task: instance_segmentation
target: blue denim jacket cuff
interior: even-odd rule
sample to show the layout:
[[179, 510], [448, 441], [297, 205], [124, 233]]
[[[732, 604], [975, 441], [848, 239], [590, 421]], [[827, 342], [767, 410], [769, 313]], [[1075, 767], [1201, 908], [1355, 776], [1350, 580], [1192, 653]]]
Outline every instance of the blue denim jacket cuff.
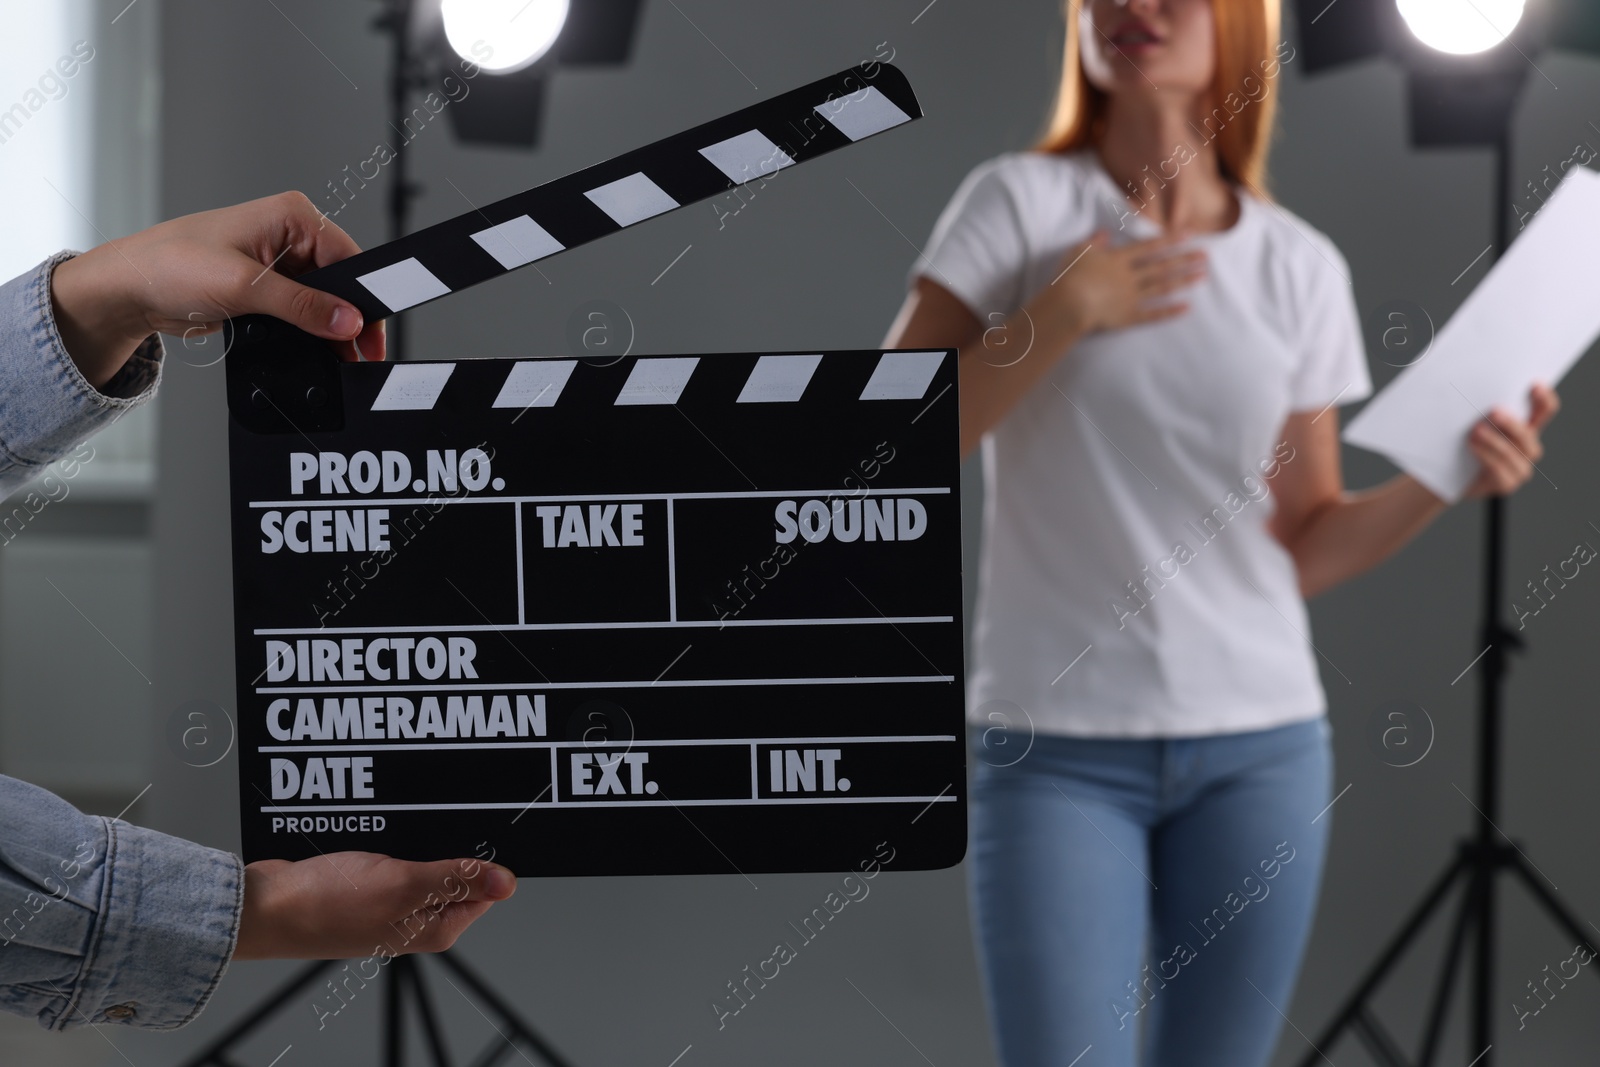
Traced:
[[51, 278], [56, 265], [78, 254], [65, 250], [50, 257], [32, 271], [0, 286], [0, 323], [19, 336], [5, 338], [5, 358], [0, 361], [0, 472], [15, 470], [35, 472], [153, 396], [159, 384], [165, 351], [158, 333], [145, 339], [120, 371], [99, 390], [89, 384], [69, 354], [58, 330], [51, 293]]
[[57, 1018], [55, 1028], [110, 1023], [160, 1030], [179, 1028], [194, 1019], [204, 1007], [226, 969], [236, 944], [244, 894], [244, 871], [240, 860], [234, 855], [120, 821], [106, 821], [108, 835], [100, 914], [78, 981], [73, 1010]]

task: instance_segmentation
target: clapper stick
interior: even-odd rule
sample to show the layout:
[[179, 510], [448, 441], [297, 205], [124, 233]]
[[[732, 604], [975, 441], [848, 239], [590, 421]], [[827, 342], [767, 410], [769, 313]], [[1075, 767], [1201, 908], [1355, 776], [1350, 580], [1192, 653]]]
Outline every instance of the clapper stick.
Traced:
[[685, 205], [704, 200], [922, 116], [909, 84], [896, 67], [878, 64], [869, 79], [867, 66], [853, 68], [464, 214], [302, 276], [298, 281], [346, 299], [373, 321], [485, 281]]
[[[893, 65], [874, 62], [860, 65], [297, 277], [299, 283], [334, 294], [358, 307], [368, 323], [440, 298], [679, 208], [713, 197], [921, 117], [921, 109], [906, 77]], [[330, 357], [326, 343], [267, 316], [246, 316], [228, 324], [229, 402], [234, 413], [259, 432], [338, 428], [337, 377], [325, 365]]]

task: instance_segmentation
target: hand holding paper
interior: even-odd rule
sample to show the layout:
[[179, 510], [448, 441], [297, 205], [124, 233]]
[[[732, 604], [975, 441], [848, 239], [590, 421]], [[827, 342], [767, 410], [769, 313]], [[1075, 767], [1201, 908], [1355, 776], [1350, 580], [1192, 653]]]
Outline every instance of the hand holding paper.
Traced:
[[[1593, 255], [1593, 241], [1600, 232], [1600, 175], [1580, 168], [1573, 170], [1523, 234], [1445, 326], [1426, 355], [1403, 372], [1348, 425], [1343, 439], [1385, 455], [1441, 498], [1454, 502], [1471, 489], [1476, 493], [1497, 491], [1480, 483], [1482, 463], [1470, 436], [1495, 406], [1522, 416], [1535, 434], [1554, 413], [1554, 403], [1529, 405], [1529, 387], [1538, 382], [1555, 384], [1600, 335], [1600, 260]], [[1479, 446], [1496, 454], [1521, 440], [1514, 428], [1497, 442], [1492, 430]], [[1511, 462], [1538, 462], [1523, 440]]]
[[1525, 421], [1501, 407], [1491, 408], [1487, 417], [1473, 426], [1467, 438], [1468, 447], [1480, 464], [1478, 473], [1462, 494], [1465, 499], [1508, 494], [1532, 478], [1544, 453], [1540, 433], [1560, 408], [1559, 399], [1554, 391], [1541, 383], [1529, 390], [1529, 415]]

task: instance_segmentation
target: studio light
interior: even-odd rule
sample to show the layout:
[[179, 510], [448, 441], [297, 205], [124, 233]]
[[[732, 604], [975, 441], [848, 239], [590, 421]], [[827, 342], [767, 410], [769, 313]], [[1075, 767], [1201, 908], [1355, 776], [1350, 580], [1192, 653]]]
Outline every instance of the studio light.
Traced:
[[[527, 150], [538, 143], [547, 84], [559, 68], [624, 64], [629, 61], [642, 0], [380, 0], [381, 10], [373, 25], [392, 42], [388, 128], [406, 142], [442, 110], [461, 144]], [[390, 188], [388, 212], [391, 241], [409, 232], [411, 207], [423, 188], [410, 178], [410, 152], [402, 147], [387, 166]], [[404, 360], [404, 316], [387, 320], [389, 358]]]
[[1430, 47], [1446, 53], [1460, 55], [1476, 54], [1497, 46], [1509, 37], [1522, 18], [1526, 0], [1399, 0], [1398, 9], [1417, 38]]
[[537, 145], [548, 81], [557, 70], [578, 66], [621, 65], [629, 61], [642, 0], [398, 0], [387, 0], [411, 8], [405, 19], [410, 67], [423, 72], [414, 87], [436, 87], [446, 73], [472, 67], [489, 76], [472, 78], [470, 92], [449, 107], [450, 121], [458, 140], [465, 144], [527, 149]]
[[1405, 0], [1294, 0], [1305, 69], [1313, 73], [1386, 55], [1408, 69], [1421, 65], [1444, 69], [1472, 70], [1503, 61], [1505, 52], [1526, 66], [1522, 56], [1549, 49], [1600, 55], [1600, 4], [1590, 0]]
[[1589, 3], [1528, 3], [1524, 0], [1342, 0], [1330, 5], [1324, 0], [1298, 0], [1297, 7], [1307, 72], [1316, 72], [1384, 56], [1405, 70], [1411, 141], [1418, 146], [1492, 145], [1502, 136], [1519, 93], [1533, 68], [1527, 58], [1550, 48], [1583, 48], [1590, 29], [1576, 9], [1589, 9]]
[[446, 40], [459, 57], [478, 63], [489, 74], [507, 74], [526, 68], [545, 55], [556, 42], [567, 20], [570, 0], [442, 0], [441, 15]]

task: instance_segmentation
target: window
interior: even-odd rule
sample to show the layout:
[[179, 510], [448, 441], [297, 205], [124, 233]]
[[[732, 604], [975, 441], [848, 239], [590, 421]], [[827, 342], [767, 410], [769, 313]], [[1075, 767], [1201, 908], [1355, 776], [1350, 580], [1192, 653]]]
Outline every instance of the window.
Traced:
[[[151, 0], [126, 8], [91, 0], [51, 0], [47, 3], [10, 5], [0, 45], [0, 201], [7, 208], [0, 220], [0, 280], [16, 277], [61, 248], [82, 250], [148, 226], [156, 219], [156, 4]], [[131, 414], [95, 440], [95, 460], [84, 467], [78, 485], [89, 496], [144, 496], [153, 476], [155, 412], [150, 406]]]

